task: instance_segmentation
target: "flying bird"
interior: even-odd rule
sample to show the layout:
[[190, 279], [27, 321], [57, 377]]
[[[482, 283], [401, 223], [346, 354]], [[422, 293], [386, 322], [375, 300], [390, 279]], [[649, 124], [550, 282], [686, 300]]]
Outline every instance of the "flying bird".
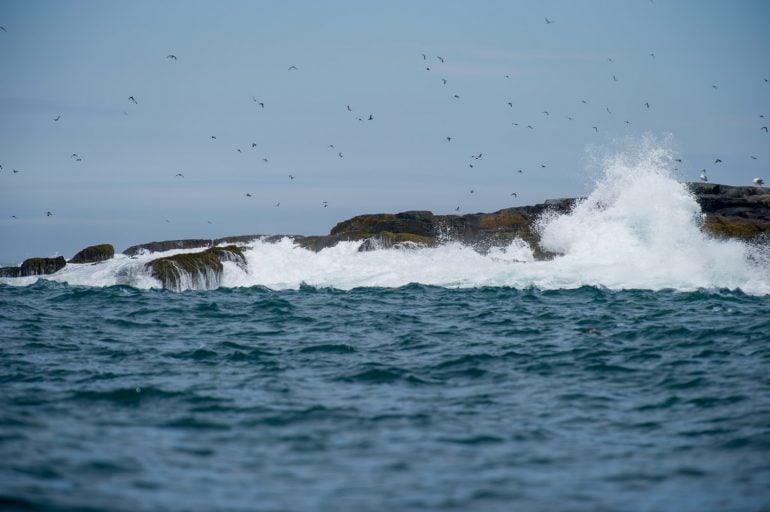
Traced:
[[757, 160], [757, 157], [752, 155], [752, 156], [749, 157], [752, 158], [750, 159]]
[[449, 142], [451, 142], [452, 138], [451, 136], [447, 136], [446, 139]]
[[61, 116], [62, 115], [58, 115], [52, 120], [56, 122], [60, 120]]
[[720, 158], [716, 158], [714, 163], [716, 164], [717, 163], [722, 163], [722, 160]]
[[517, 193], [516, 192], [512, 192], [510, 195], [514, 197], [518, 197]]
[[472, 159], [473, 158], [477, 160], [483, 159], [482, 158], [483, 153], [479, 153], [478, 155], [472, 155]]
[[455, 94], [452, 96], [456, 99], [458, 99], [461, 97], [457, 94]]
[[545, 18], [544, 17], [546, 24], [550, 24], [554, 23], [553, 21], [546, 17]]
[[244, 194], [247, 196], [245, 197], [251, 197], [253, 196], [249, 193]]
[[328, 206], [328, 202], [326, 201], [322, 201], [322, 204], [324, 208], [327, 208]]
[[70, 157], [71, 159], [75, 159], [79, 158], [78, 154], [77, 153], [73, 153]]
[[212, 135], [210, 137], [211, 140], [216, 140], [217, 138], [216, 136]]
[[288, 68], [288, 71], [297, 70], [299, 69], [295, 66], [293, 65]]
[[612, 113], [609, 107], [606, 107], [606, 112], [607, 110], [608, 114], [612, 114]]
[[596, 126], [591, 127], [593, 128], [596, 133], [598, 133], [598, 127]]
[[533, 130], [534, 130], [533, 126], [531, 125], [527, 125], [527, 128]]
[[444, 63], [444, 59], [442, 57], [438, 56], [437, 55], [437, 59], [442, 63]]
[[511, 109], [513, 106], [512, 102], [507, 102], [507, 104]]
[[767, 126], [763, 126], [761, 129], [761, 131], [763, 131], [767, 133], [768, 132], [768, 128]]
[[267, 163], [268, 161], [268, 159], [266, 158], [264, 158], [262, 159], [264, 163]]
[[256, 143], [252, 143], [251, 146], [252, 149], [257, 147], [257, 144]]
[[761, 178], [757, 177], [752, 180], [753, 183], [758, 186], [763, 186], [764, 184], [764, 180]]
[[296, 178], [291, 174], [290, 174], [287, 176], [291, 179], [289, 180], [293, 180]]
[[343, 156], [342, 152], [339, 152], [338, 155], [339, 158], [343, 158]]
[[423, 60], [427, 60], [427, 58], [426, 54], [422, 53]]
[[4, 31], [2, 32], [7, 32], [7, 31], [4, 27], [0, 26], [0, 30]]
[[613, 81], [617, 82], [618, 80], [616, 76], [617, 75], [613, 75], [613, 77], [612, 75]]
[[177, 177], [185, 178], [184, 177], [184, 175], [182, 173], [178, 173], [174, 176]]
[[471, 189], [470, 192], [472, 195], [474, 193], [474, 189]]
[[138, 104], [139, 103], [135, 100], [134, 96], [129, 96], [128, 100], [134, 103], [134, 104]]
[[442, 80], [443, 85], [446, 85], [447, 81], [448, 80], [444, 78], [440, 79]]
[[650, 106], [649, 102], [645, 102], [645, 107], [649, 109], [650, 107]]
[[[48, 217], [52, 216], [52, 214], [49, 210], [48, 212], [47, 210], [46, 215]], [[755, 181], [756, 183], [756, 178]]]
[[370, 121], [374, 119], [373, 117], [373, 114], [370, 114], [368, 118], [369, 122]]
[[458, 205], [455, 209], [455, 211], [459, 211], [460, 209], [460, 208]]
[[176, 55], [170, 54], [166, 56], [166, 60], [167, 59], [176, 61], [177, 59]]
[[347, 111], [351, 112], [353, 111], [351, 107], [349, 106], [351, 105], [347, 105]]
[[543, 111], [540, 113], [546, 114], [544, 115], [548, 116], [551, 114], [547, 111]]
[[274, 207], [278, 207], [280, 206], [280, 202], [279, 202], [275, 204]]

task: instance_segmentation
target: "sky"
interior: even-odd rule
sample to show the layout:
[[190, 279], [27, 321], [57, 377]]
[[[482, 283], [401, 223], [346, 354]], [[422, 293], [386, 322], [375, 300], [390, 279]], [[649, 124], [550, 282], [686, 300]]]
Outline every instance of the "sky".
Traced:
[[89, 244], [112, 243], [120, 251], [134, 244], [158, 240], [252, 234], [326, 234], [336, 223], [358, 214], [428, 209], [437, 214], [485, 212], [590, 193], [601, 155], [626, 150], [647, 135], [661, 141], [682, 159], [675, 172], [681, 181], [696, 181], [704, 168], [711, 182], [748, 186], [757, 175], [769, 180], [770, 136], [761, 129], [770, 122], [770, 2], [701, 0], [383, 1], [81, 1], [3, 0], [0, 9], [0, 264], [16, 264], [31, 256], [71, 256]]

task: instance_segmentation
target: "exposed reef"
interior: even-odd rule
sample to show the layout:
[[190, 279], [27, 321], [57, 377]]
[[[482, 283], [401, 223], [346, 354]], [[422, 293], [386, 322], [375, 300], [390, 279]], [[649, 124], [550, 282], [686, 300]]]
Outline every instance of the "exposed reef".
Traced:
[[219, 287], [223, 270], [223, 262], [228, 261], [245, 267], [246, 263], [242, 250], [237, 246], [231, 245], [223, 247], [213, 247], [201, 252], [185, 253], [159, 258], [148, 262], [145, 266], [152, 276], [159, 280], [164, 288], [179, 291], [191, 289], [214, 289]]
[[[434, 215], [430, 210], [358, 215], [335, 225], [327, 235], [310, 236], [292, 235], [243, 235], [212, 239], [195, 239], [154, 242], [131, 246], [123, 251], [125, 255], [134, 257], [144, 253], [197, 249], [201, 251], [157, 258], [145, 264], [144, 268], [166, 288], [176, 290], [217, 288], [220, 284], [224, 262], [231, 261], [245, 268], [246, 261], [240, 245], [259, 239], [265, 242], [276, 242], [288, 236], [299, 246], [312, 251], [319, 251], [345, 241], [360, 242], [358, 250], [363, 252], [382, 249], [432, 247], [451, 240], [464, 243], [483, 253], [494, 247], [506, 246], [518, 238], [528, 243], [536, 259], [548, 259], [557, 255], [541, 248], [537, 221], [549, 212], [560, 214], [568, 213], [580, 199], [549, 199], [540, 204], [502, 209], [496, 212], [455, 215]], [[687, 183], [688, 187], [699, 204], [703, 214], [702, 230], [712, 236], [722, 238], [735, 238], [761, 244], [770, 244], [770, 188], [751, 186], [732, 186], [709, 183]], [[27, 259], [21, 266], [0, 268], [0, 277], [18, 277], [53, 274], [67, 265], [63, 257]], [[113, 245], [103, 244], [82, 249], [69, 263], [96, 263], [111, 259], [115, 253]]]
[[114, 247], [110, 244], [101, 244], [99, 245], [91, 246], [84, 249], [79, 252], [67, 262], [70, 263], [79, 264], [94, 263], [108, 260], [113, 258], [115, 253]]

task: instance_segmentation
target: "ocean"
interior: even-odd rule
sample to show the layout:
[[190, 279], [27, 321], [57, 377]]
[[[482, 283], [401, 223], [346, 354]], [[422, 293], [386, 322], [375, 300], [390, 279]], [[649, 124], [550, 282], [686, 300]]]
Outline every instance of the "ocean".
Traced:
[[143, 268], [156, 253], [91, 265], [71, 265], [51, 276], [0, 280], [0, 508], [9, 510], [226, 511], [533, 510], [770, 511], [770, 268], [766, 246], [709, 238], [699, 230], [700, 210], [685, 186], [654, 166], [626, 169], [614, 166], [571, 214], [542, 218], [542, 244], [563, 256], [537, 262], [523, 241], [482, 254], [452, 241], [435, 248], [407, 248], [360, 252], [351, 241], [316, 253], [297, 247], [289, 238], [273, 244], [258, 240], [244, 247], [247, 269], [227, 261], [219, 287], [210, 290], [190, 281], [181, 291], [164, 290]]

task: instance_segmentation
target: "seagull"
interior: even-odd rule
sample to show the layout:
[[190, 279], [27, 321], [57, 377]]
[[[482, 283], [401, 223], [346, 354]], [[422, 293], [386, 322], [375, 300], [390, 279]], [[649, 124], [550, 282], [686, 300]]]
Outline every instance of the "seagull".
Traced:
[[256, 143], [252, 143], [251, 146], [252, 149], [257, 147], [257, 144]]
[[546, 24], [550, 24], [554, 23], [553, 21], [546, 17], [545, 18], [544, 17]]
[[596, 126], [591, 127], [593, 128], [596, 133], [598, 133], [598, 127]]
[[507, 102], [507, 104], [511, 109], [513, 106], [512, 102]]
[[210, 137], [211, 140], [216, 140], [217, 138], [216, 136], [212, 135]]
[[758, 178], [754, 178], [752, 182], [756, 185], [758, 186], [762, 186], [764, 185], [764, 181], [762, 178], [756, 177]]
[[461, 97], [457, 94], [455, 94], [452, 96], [456, 99], [458, 99]]
[[75, 159], [79, 158], [78, 154], [77, 153], [73, 153], [70, 157], [71, 159]]
[[[46, 215], [48, 217], [52, 216], [52, 214], [49, 210], [48, 212], [47, 210]], [[755, 181], [756, 183], [756, 178]]]
[[62, 115], [57, 115], [57, 117], [53, 118], [53, 121], [56, 122], [60, 120], [61, 116]]
[[267, 163], [268, 161], [268, 159], [266, 158], [261, 159], [263, 160], [263, 162]]
[[373, 114], [370, 114], [368, 118], [369, 122], [370, 121], [374, 119], [373, 117]]
[[527, 128], [533, 130], [534, 130], [533, 126], [531, 125], [527, 125]]
[[510, 75], [507, 74], [503, 76], [507, 79], [510, 79]]
[[655, 58], [655, 54], [653, 53], [649, 53], [648, 55], [652, 58], [654, 59]]
[[455, 209], [455, 211], [459, 211], [460, 209], [460, 208], [458, 205]]
[[723, 161], [719, 158], [716, 158], [714, 163], [717, 164], [715, 163], [720, 163]]
[[289, 180], [293, 180], [296, 178], [291, 174], [290, 174], [287, 176], [291, 179]]
[[134, 96], [129, 96], [128, 100], [136, 104], [137, 104], [139, 103], [135, 100]]
[[295, 66], [293, 65], [288, 68], [288, 71], [297, 70], [299, 69]]
[[12, 169], [12, 171], [14, 174], [18, 174], [20, 171], [16, 170], [17, 169]]
[[618, 80], [616, 76], [617, 75], [613, 75], [613, 77], [612, 75], [613, 81], [617, 82]]
[[606, 107], [606, 111], [610, 114], [612, 114], [612, 113], [609, 107]]
[[471, 189], [470, 192], [472, 195], [474, 193], [474, 189]]
[[335, 148], [334, 144], [330, 144], [326, 147], [333, 149]]
[[237, 148], [236, 151], [240, 153], [242, 153], [242, 150], [239, 148]]
[[278, 207], [280, 206], [280, 202], [279, 202], [275, 204], [274, 207]]
[[442, 80], [443, 85], [446, 85], [447, 81], [448, 80], [444, 78], [440, 79]]
[[352, 107], [351, 109], [350, 105], [347, 105], [347, 111], [352, 112]]
[[761, 131], [763, 131], [767, 133], [768, 132], [768, 128], [767, 126], [763, 126], [761, 129]]
[[170, 54], [166, 56], [166, 59], [168, 59], [176, 61], [177, 59], [176, 55]]
[[178, 173], [174, 176], [177, 177], [185, 178], [184, 177], [184, 175], [182, 173]]
[[423, 60], [427, 60], [427, 58], [426, 54], [422, 53]]
[[543, 111], [541, 112], [547, 116], [548, 116], [551, 114], [547, 111]]
[[699, 179], [704, 182], [708, 182], [708, 178], [706, 174], [706, 170], [704, 169], [703, 169], [700, 174]]
[[324, 208], [327, 208], [328, 206], [328, 202], [326, 201], [322, 201], [322, 204]]
[[511, 193], [510, 195], [514, 197], [518, 197], [517, 193], [515, 192]]
[[482, 158], [483, 153], [479, 153], [478, 155], [472, 155], [472, 159], [473, 158], [477, 160], [483, 159]]
[[258, 102], [259, 106], [263, 109], [264, 109], [264, 103], [262, 102]]
[[517, 169], [517, 173], [521, 174], [522, 172], [523, 174], [523, 170], [519, 169], [518, 171]]
[[587, 101], [583, 99], [582, 98], [581, 103], [586, 104], [587, 104]]
[[7, 31], [4, 27], [0, 26], [0, 30], [4, 31], [2, 32], [7, 32]]
[[436, 58], [442, 63], [444, 63], [444, 59], [442, 57], [438, 56]]
[[546, 168], [546, 165], [545, 164], [541, 164], [541, 168]]
[[448, 142], [451, 142], [452, 138], [453, 137], [447, 136], [446, 139]]
[[717, 85], [712, 85], [712, 88], [715, 90], [717, 90]]
[[757, 157], [752, 155], [752, 156], [749, 157], [752, 158], [750, 159], [757, 160]]
[[339, 158], [343, 158], [343, 156], [342, 152], [338, 152], [338, 156]]
[[645, 102], [645, 107], [649, 109], [650, 107], [650, 106], [649, 102]]
[[251, 197], [253, 196], [249, 193], [244, 194], [247, 196], [245, 197]]

